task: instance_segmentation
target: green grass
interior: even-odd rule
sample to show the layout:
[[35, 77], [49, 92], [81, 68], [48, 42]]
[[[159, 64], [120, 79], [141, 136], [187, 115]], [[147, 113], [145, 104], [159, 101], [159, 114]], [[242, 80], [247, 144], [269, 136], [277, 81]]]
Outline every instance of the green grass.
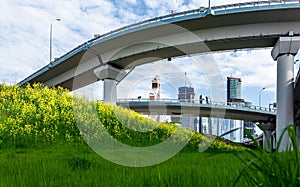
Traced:
[[187, 152], [183, 152], [163, 163], [149, 167], [135, 168], [120, 166], [103, 159], [84, 144], [73, 144], [68, 144], [52, 145], [49, 147], [26, 149], [1, 149], [0, 158], [0, 186], [222, 186], [229, 186], [233, 184], [238, 175], [238, 172], [243, 168], [243, 164], [231, 153], [224, 153], [213, 156], [209, 153]]
[[[50, 89], [38, 84], [24, 88], [16, 86], [0, 85], [0, 186], [148, 186], [246, 186], [300, 186], [300, 161], [294, 126], [286, 130], [292, 140], [293, 149], [288, 149], [286, 153], [267, 153], [257, 146], [257, 150], [249, 150], [240, 146], [235, 146], [219, 138], [214, 141], [205, 152], [200, 153], [196, 151], [204, 146], [206, 142], [210, 142], [210, 138], [170, 124], [155, 122], [145, 118], [134, 112], [120, 107], [104, 104], [98, 101], [90, 102], [84, 99], [71, 96], [68, 91], [61, 88], [55, 89]], [[164, 141], [178, 130], [178, 137], [173, 139], [170, 146], [182, 141], [190, 134], [194, 134], [182, 151], [170, 159], [160, 164], [147, 167], [133, 168], [117, 165], [102, 158], [87, 146], [84, 141], [91, 143], [108, 142], [103, 138], [106, 132], [115, 139], [125, 144], [137, 147], [142, 147], [154, 145]], [[118, 149], [118, 154], [123, 158], [132, 156], [132, 154], [121, 153], [122, 149]], [[107, 153], [111, 159], [117, 155], [110, 155], [111, 148]], [[143, 156], [140, 162], [146, 163]], [[98, 148], [105, 150], [103, 144]], [[149, 155], [156, 152], [150, 150]], [[148, 131], [150, 126], [153, 130]]]
[[[99, 101], [90, 102], [82, 98], [73, 97], [68, 91], [61, 88], [50, 89], [39, 84], [29, 85], [25, 88], [14, 86], [0, 85], [0, 186], [196, 186], [208, 186], [229, 185], [233, 183], [238, 174], [238, 169], [243, 167], [233, 154], [222, 154], [209, 157], [212, 152], [219, 151], [244, 151], [244, 147], [237, 147], [221, 141], [214, 141], [209, 148], [210, 153], [200, 153], [196, 151], [211, 139], [200, 134], [191, 132], [187, 129], [164, 123], [158, 123], [143, 117], [136, 113], [120, 107], [104, 104]], [[132, 168], [118, 165], [103, 159], [93, 151], [84, 143], [83, 138], [88, 142], [107, 142], [103, 139], [105, 131], [122, 143], [136, 147], [141, 147], [155, 145], [165, 140], [178, 130], [178, 136], [172, 140], [170, 146], [183, 140], [189, 135], [194, 134], [181, 153], [161, 164], [140, 168]], [[129, 154], [118, 154], [125, 157]], [[117, 155], [109, 155], [110, 158]], [[154, 130], [149, 131], [149, 127]]]
[[[237, 153], [237, 157], [245, 165], [243, 169], [240, 173], [235, 183], [238, 184], [239, 180], [244, 179], [244, 183], [250, 186], [268, 186], [272, 187], [277, 186], [300, 186], [300, 153], [298, 149], [298, 138], [296, 134], [296, 125], [288, 125], [284, 130], [280, 136], [276, 146], [276, 150], [270, 154], [258, 146], [258, 142], [251, 137], [250, 132], [246, 130], [245, 132], [252, 138], [256, 145], [257, 151], [249, 150], [246, 151], [241, 154]], [[287, 133], [289, 137], [291, 144], [286, 147], [284, 152], [280, 152], [279, 148], [281, 144], [282, 138], [285, 133]]]

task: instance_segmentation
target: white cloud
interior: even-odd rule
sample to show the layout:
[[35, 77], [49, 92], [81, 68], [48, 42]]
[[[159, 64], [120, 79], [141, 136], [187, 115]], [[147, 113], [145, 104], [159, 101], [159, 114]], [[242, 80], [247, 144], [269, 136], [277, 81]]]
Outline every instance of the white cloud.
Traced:
[[[110, 0], [47, 0], [40, 1], [28, 0], [17, 1], [16, 0], [0, 0], [1, 7], [0, 18], [0, 82], [5, 82], [10, 84], [18, 82], [40, 68], [49, 63], [49, 32], [51, 19], [57, 18], [61, 18], [62, 22], [53, 22], [53, 56], [58, 57], [66, 53], [75, 47], [92, 38], [94, 34], [102, 34], [128, 24], [162, 15], [169, 14], [170, 10], [174, 10], [178, 12], [193, 9], [202, 6], [208, 7], [208, 0], [201, 1], [195, 0], [171, 0], [167, 1], [151, 0], [138, 1], [136, 0], [126, 0], [122, 1]], [[196, 89], [198, 95], [203, 93], [210, 94], [209, 85], [206, 74], [199, 67], [192, 65], [191, 58], [178, 58], [169, 62], [165, 61], [139, 67], [119, 85], [119, 96], [125, 96], [127, 91], [123, 88], [131, 88], [129, 95], [133, 97], [140, 95], [147, 97], [150, 90], [150, 82], [154, 75], [159, 74], [166, 89], [162, 87], [162, 95], [165, 97], [176, 97], [177, 88], [184, 85], [184, 72], [187, 72], [190, 82]], [[267, 91], [274, 94], [275, 90], [276, 72], [276, 63], [271, 59], [270, 52], [270, 48], [265, 50], [218, 53], [211, 55], [201, 55], [199, 58], [208, 63], [212, 60], [217, 62], [222, 75], [223, 80], [222, 84], [226, 86], [226, 77], [231, 75], [241, 77], [245, 95], [248, 92], [256, 91], [263, 87], [268, 87]], [[250, 0], [233, 1], [211, 0], [212, 6], [234, 3], [247, 2]], [[145, 80], [138, 82], [136, 77], [148, 77]], [[163, 72], [158, 70], [163, 68]]]
[[[171, 98], [177, 98], [178, 87], [185, 85], [185, 71], [187, 74], [188, 84], [195, 88], [196, 92], [196, 98], [202, 94], [210, 96], [213, 94], [215, 98], [224, 98], [219, 101], [224, 101], [226, 96], [226, 78], [229, 76], [241, 77], [242, 81], [242, 87], [244, 91], [245, 100], [256, 102], [256, 91], [265, 86], [267, 88], [265, 92], [275, 93], [276, 71], [276, 64], [271, 58], [269, 49], [263, 49], [265, 50], [243, 51], [237, 51], [235, 55], [230, 54], [233, 52], [226, 52], [214, 54], [200, 55], [196, 60], [188, 57], [182, 57], [173, 59], [171, 62], [164, 60], [138, 67], [125, 79], [118, 85], [119, 95], [120, 98], [126, 98], [131, 97], [135, 98], [140, 95], [143, 97], [148, 97], [148, 93], [151, 89], [151, 80], [156, 75], [160, 75], [162, 82], [165, 82], [165, 85], [171, 85], [166, 89], [162, 83], [162, 92], [167, 94]], [[221, 79], [221, 82], [217, 87], [214, 78], [209, 78], [213, 73], [217, 73], [217, 78]], [[218, 64], [211, 70], [202, 67], [214, 62]], [[216, 90], [223, 90], [222, 93], [211, 93], [212, 91], [216, 92]], [[274, 100], [273, 95], [269, 102]], [[201, 62], [201, 67], [196, 64]], [[221, 96], [216, 96], [216, 94], [221, 94]]]
[[[167, 97], [168, 96], [173, 98], [176, 96], [178, 87], [184, 84], [183, 78], [182, 81], [179, 74], [184, 75], [183, 71], [175, 65], [165, 60], [156, 62], [137, 67], [135, 70], [118, 85], [119, 95], [121, 97], [133, 97], [142, 96], [143, 98], [148, 97], [151, 90], [151, 81], [156, 75], [160, 75], [162, 93], [165, 95], [161, 97]], [[164, 91], [167, 89], [169, 91]], [[166, 93], [172, 91], [168, 94]]]
[[147, 7], [152, 8], [150, 9], [155, 9], [159, 7], [159, 4], [160, 6], [163, 2], [164, 1], [156, 0], [144, 0], [145, 3]]
[[137, 0], [124, 0], [125, 2], [130, 4], [135, 5], [137, 2]]
[[62, 18], [62, 22], [53, 22], [53, 56], [57, 57], [62, 55], [89, 39], [96, 33], [104, 33], [120, 26], [120, 22], [114, 18], [116, 9], [111, 2], [102, 0], [86, 1], [71, 1], [67, 0], [53, 1], [36, 1], [28, 0], [26, 1], [1, 1], [1, 6], [0, 21], [1, 25], [0, 30], [0, 40], [1, 44], [0, 49], [1, 68], [4, 73], [0, 74], [6, 78], [0, 76], [0, 80], [16, 82], [16, 80], [10, 79], [8, 72], [15, 72], [17, 75], [17, 81], [21, 80], [38, 69], [49, 63], [49, 36], [51, 19]]
[[[179, 57], [181, 58], [176, 58], [171, 61], [163, 60], [153, 63], [137, 67], [134, 71], [119, 84], [118, 89], [118, 95], [120, 98], [125, 97], [123, 98], [131, 97], [135, 98], [139, 95], [143, 97], [149, 97], [148, 93], [150, 92], [151, 88], [151, 81], [155, 75], [160, 75], [161, 84], [162, 98], [170, 98], [177, 99], [178, 88], [185, 85], [187, 86], [191, 86], [195, 88], [198, 96], [197, 97], [201, 94], [210, 95], [210, 89], [215, 85], [210, 85], [207, 76], [211, 75], [211, 72], [203, 72], [203, 69], [199, 68], [199, 67], [194, 60], [188, 57]], [[186, 80], [185, 77], [185, 72], [186, 74]]]
[[243, 87], [259, 86], [258, 87], [269, 85], [274, 85], [276, 78], [276, 62], [272, 60], [270, 49], [261, 49], [263, 50], [243, 51], [239, 51], [235, 52], [237, 56], [236, 57], [232, 55], [233, 52], [229, 53], [225, 53], [217, 54], [215, 56], [218, 62], [222, 72], [227, 76], [241, 77], [243, 81]]

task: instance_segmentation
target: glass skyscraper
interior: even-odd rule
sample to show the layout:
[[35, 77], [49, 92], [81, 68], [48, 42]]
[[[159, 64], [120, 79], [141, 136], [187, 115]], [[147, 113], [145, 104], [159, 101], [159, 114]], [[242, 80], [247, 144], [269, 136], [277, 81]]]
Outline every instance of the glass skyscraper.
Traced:
[[227, 102], [243, 102], [241, 98], [241, 78], [227, 77]]

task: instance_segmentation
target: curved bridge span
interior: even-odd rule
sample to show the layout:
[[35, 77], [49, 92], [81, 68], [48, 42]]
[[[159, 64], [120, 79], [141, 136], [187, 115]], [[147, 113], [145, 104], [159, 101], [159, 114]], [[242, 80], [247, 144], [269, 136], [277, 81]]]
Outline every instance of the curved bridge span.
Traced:
[[104, 78], [97, 76], [94, 71], [97, 68], [108, 64], [118, 69], [128, 69], [143, 64], [159, 60], [177, 56], [215, 51], [236, 49], [251, 48], [273, 47], [277, 41], [279, 37], [292, 35], [295, 36], [300, 36], [300, 16], [299, 18], [300, 5], [299, 1], [262, 1], [264, 2], [245, 3], [214, 7], [210, 9], [197, 9], [180, 13], [155, 18], [124, 27], [106, 34], [98, 36], [77, 47], [63, 56], [39, 70], [19, 83], [21, 86], [27, 83], [42, 82], [49, 86], [62, 86], [71, 90], [79, 88], [97, 81]]

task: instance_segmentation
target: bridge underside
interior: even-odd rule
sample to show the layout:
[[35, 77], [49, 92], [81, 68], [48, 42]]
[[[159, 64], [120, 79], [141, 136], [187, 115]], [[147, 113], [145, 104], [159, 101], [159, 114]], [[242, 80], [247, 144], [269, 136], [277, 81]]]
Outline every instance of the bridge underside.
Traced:
[[132, 67], [159, 60], [179, 56], [217, 51], [250, 48], [262, 48], [274, 46], [279, 37], [288, 35], [289, 31], [293, 31], [294, 36], [300, 35], [300, 20], [298, 8], [290, 8], [286, 11], [278, 9], [244, 12], [240, 12], [229, 14], [225, 11], [204, 17], [200, 14], [168, 19], [163, 22], [155, 22], [138, 29], [133, 29], [118, 36], [113, 36], [93, 41], [82, 46], [87, 45], [72, 52], [75, 54], [67, 54], [62, 57], [53, 63], [43, 68], [35, 74], [29, 77], [20, 83], [21, 85], [27, 83], [42, 82], [49, 86], [62, 86], [71, 90], [74, 90], [100, 80], [94, 75], [93, 70], [98, 67], [108, 64], [119, 69], [128, 69]]
[[139, 113], [146, 115], [179, 115], [188, 116], [207, 117], [242, 120], [254, 122], [260, 122], [265, 123], [271, 121], [275, 122], [276, 115], [272, 112], [265, 111], [263, 112], [252, 109], [248, 109], [241, 107], [231, 107], [227, 105], [222, 106], [220, 105], [207, 105], [183, 103], [147, 102], [127, 102], [123, 103], [119, 101], [117, 104], [133, 110]]

